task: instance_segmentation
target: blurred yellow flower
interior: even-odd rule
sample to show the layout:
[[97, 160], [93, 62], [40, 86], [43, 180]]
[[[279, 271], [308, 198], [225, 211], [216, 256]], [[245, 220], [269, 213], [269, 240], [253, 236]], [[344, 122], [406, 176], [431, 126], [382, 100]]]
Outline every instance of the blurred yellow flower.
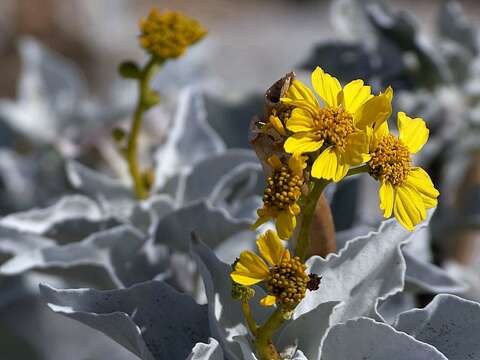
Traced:
[[281, 101], [294, 107], [285, 127], [294, 134], [285, 141], [284, 150], [289, 153], [307, 153], [321, 151], [314, 161], [311, 173], [313, 177], [326, 179], [338, 182], [346, 175], [350, 167], [358, 165], [368, 160], [368, 146], [366, 132], [366, 127], [374, 123], [378, 112], [383, 110], [383, 107], [378, 107], [378, 101], [371, 93], [371, 86], [365, 86], [363, 80], [354, 80], [342, 88], [338, 80], [317, 67], [311, 75], [311, 82], [316, 93], [323, 100], [324, 106], [320, 105], [312, 91], [300, 81], [294, 80], [285, 97]]
[[265, 306], [271, 306], [278, 302], [284, 307], [288, 309], [293, 309], [303, 298], [309, 283], [310, 277], [305, 273], [306, 267], [297, 257], [292, 258], [288, 249], [285, 249], [280, 239], [275, 232], [269, 230], [258, 238], [257, 244], [261, 257], [251, 251], [245, 251], [240, 254], [240, 258], [235, 265], [234, 270], [231, 274], [231, 278], [237, 283], [246, 286], [253, 285], [265, 281], [267, 286], [267, 295], [259, 302]]
[[183, 54], [190, 45], [194, 44], [203, 38], [207, 34], [206, 30], [199, 22], [180, 13], [167, 11], [161, 14], [158, 9], [153, 8], [146, 19], [140, 20], [140, 27], [141, 33], [139, 40], [141, 47], [161, 61], [169, 59], [177, 58]]
[[426, 210], [436, 206], [439, 193], [435, 188], [429, 176], [422, 168], [412, 166], [411, 155], [420, 151], [428, 139], [429, 132], [423, 119], [419, 118], [412, 119], [402, 112], [398, 112], [397, 122], [399, 137], [395, 136], [389, 132], [388, 124], [386, 120], [376, 125], [373, 129], [369, 129], [369, 143], [371, 158], [368, 164], [370, 175], [380, 182], [379, 196], [380, 200], [380, 207], [384, 212], [384, 217], [390, 217], [393, 213], [396, 219], [406, 228], [411, 231], [417, 224], [426, 219]]
[[268, 162], [273, 171], [272, 175], [267, 179], [267, 187], [264, 192], [263, 201], [263, 207], [257, 210], [258, 219], [253, 225], [254, 229], [271, 219], [276, 219], [276, 228], [279, 236], [283, 239], [288, 239], [292, 234], [296, 226], [296, 217], [300, 212], [300, 207], [297, 202], [301, 195], [301, 188], [304, 182], [303, 170], [306, 166], [306, 157], [295, 154], [290, 157], [287, 164], [282, 163], [278, 156], [274, 155], [269, 158]]

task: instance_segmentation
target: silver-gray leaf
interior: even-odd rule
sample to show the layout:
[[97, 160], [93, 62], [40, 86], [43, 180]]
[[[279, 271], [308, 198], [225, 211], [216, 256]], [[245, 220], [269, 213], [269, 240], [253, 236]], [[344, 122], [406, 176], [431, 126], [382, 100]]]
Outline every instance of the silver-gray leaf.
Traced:
[[480, 358], [480, 342], [478, 337], [480, 333], [480, 304], [476, 302], [471, 301], [452, 295], [441, 294], [436, 296], [432, 302], [423, 309], [414, 309], [400, 314], [394, 326], [398, 331], [402, 331], [407, 333], [420, 341], [428, 343], [434, 346], [451, 360], [457, 360], [476, 359]]
[[293, 346], [297, 346], [308, 359], [318, 359], [320, 350], [321, 341], [330, 325], [330, 318], [335, 306], [340, 303], [337, 301], [329, 301], [321, 304], [313, 310], [287, 323], [283, 329], [282, 329], [277, 343], [280, 349]]
[[421, 342], [406, 334], [398, 331], [386, 324], [377, 322], [368, 318], [359, 318], [355, 320], [350, 320], [345, 323], [333, 326], [329, 331], [322, 345], [321, 360], [362, 360], [366, 359], [371, 360], [383, 360], [387, 359], [394, 360], [416, 359], [429, 360], [446, 360], [448, 359], [432, 346]]
[[318, 291], [309, 292], [294, 312], [294, 319], [312, 310], [322, 303], [329, 301], [343, 301], [337, 307], [332, 315], [331, 324], [342, 322], [357, 316], [366, 316], [376, 318], [380, 318], [376, 310], [377, 304], [380, 299], [384, 299], [402, 290], [404, 282], [404, 275], [406, 266], [399, 246], [405, 241], [410, 233], [393, 219], [383, 222], [377, 232], [373, 232], [366, 236], [353, 239], [337, 254], [333, 253], [328, 255], [326, 259], [319, 257], [312, 257], [308, 262], [308, 271], [322, 276], [322, 282]]
[[197, 304], [188, 296], [179, 293], [165, 283], [154, 281], [139, 284], [127, 289], [102, 291], [91, 289], [65, 290], [57, 290], [44, 285], [40, 285], [41, 293], [51, 309], [60, 314], [76, 320], [104, 333], [117, 342], [144, 360], [154, 360], [173, 359], [184, 360], [198, 342], [207, 342], [210, 335], [208, 323], [207, 307]]
[[215, 208], [205, 202], [197, 202], [189, 205], [167, 215], [160, 220], [157, 227], [155, 235], [155, 243], [165, 245], [174, 250], [182, 252], [188, 252], [190, 237], [192, 231], [196, 232], [198, 236], [205, 240], [209, 247], [214, 248], [220, 244], [226, 239], [234, 234], [249, 228], [250, 223], [247, 221], [234, 220], [225, 210]]
[[208, 344], [202, 343], [197, 343], [192, 350], [191, 354], [188, 356], [187, 360], [224, 360], [223, 352], [217, 340], [210, 338]]

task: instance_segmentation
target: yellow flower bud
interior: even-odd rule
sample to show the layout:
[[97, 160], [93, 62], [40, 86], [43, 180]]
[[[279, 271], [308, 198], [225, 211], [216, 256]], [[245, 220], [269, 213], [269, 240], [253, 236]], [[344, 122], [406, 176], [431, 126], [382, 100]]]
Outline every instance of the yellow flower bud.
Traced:
[[172, 12], [168, 11], [160, 13], [158, 9], [153, 8], [148, 16], [140, 21], [140, 26], [141, 34], [139, 38], [140, 46], [152, 55], [159, 59], [160, 61], [177, 58], [184, 54], [187, 48], [202, 39], [207, 33], [206, 29], [197, 21], [178, 12]]

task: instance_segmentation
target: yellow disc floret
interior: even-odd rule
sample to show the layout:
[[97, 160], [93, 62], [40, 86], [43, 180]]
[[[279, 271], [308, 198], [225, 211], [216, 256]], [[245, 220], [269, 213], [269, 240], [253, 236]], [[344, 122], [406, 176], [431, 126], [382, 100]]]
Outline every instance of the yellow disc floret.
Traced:
[[153, 8], [147, 18], [141, 20], [140, 25], [141, 34], [139, 39], [141, 47], [160, 60], [177, 58], [183, 54], [190, 45], [194, 44], [204, 37], [206, 33], [205, 29], [199, 22], [180, 13], [167, 11], [161, 14], [158, 9]]
[[269, 207], [273, 207], [280, 211], [285, 209], [289, 206], [295, 204], [301, 195], [301, 187], [303, 183], [303, 178], [299, 175], [293, 174], [289, 167], [284, 165], [279, 169], [274, 171], [274, 172], [267, 180], [267, 187], [264, 192], [263, 201], [265, 206]]
[[300, 207], [298, 202], [302, 194], [302, 188], [305, 181], [304, 174], [304, 170], [306, 166], [306, 157], [298, 154], [293, 154], [289, 159], [287, 164], [275, 155], [271, 156], [267, 161], [272, 170], [272, 175], [267, 178], [267, 186], [264, 192], [262, 208], [257, 210], [258, 219], [252, 226], [256, 228], [270, 219], [275, 219], [277, 231], [281, 239], [288, 239], [292, 234], [296, 226], [296, 217], [300, 211]]
[[281, 262], [270, 269], [270, 274], [267, 280], [267, 288], [268, 294], [274, 296], [282, 305], [285, 309], [293, 309], [304, 297], [310, 277], [305, 273], [306, 267], [297, 256], [293, 258], [284, 258]]
[[346, 140], [348, 136], [355, 132], [355, 127], [353, 121], [353, 116], [342, 108], [338, 107], [336, 108], [327, 108], [319, 109], [318, 115], [314, 119], [315, 127], [313, 133], [320, 136], [321, 139], [324, 140], [327, 145], [333, 145], [342, 150], [345, 150]]
[[402, 143], [403, 142], [391, 134], [389, 134], [381, 139], [372, 155], [371, 159], [368, 163], [371, 175], [376, 179], [381, 179], [395, 186], [401, 184], [406, 180], [411, 168], [411, 159], [409, 149]]

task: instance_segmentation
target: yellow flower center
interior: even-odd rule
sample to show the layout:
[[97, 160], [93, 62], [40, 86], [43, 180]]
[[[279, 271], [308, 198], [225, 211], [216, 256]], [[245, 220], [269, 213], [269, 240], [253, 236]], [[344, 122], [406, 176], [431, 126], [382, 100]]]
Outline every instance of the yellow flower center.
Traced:
[[371, 159], [368, 163], [370, 170], [370, 174], [376, 179], [382, 179], [390, 183], [395, 186], [401, 184], [406, 179], [411, 168], [411, 164], [410, 153], [407, 147], [398, 139], [394, 135], [390, 134], [382, 138], [373, 154]]
[[355, 128], [352, 115], [350, 114], [342, 108], [338, 107], [339, 108], [327, 108], [321, 109], [315, 119], [315, 134], [319, 135], [328, 145], [333, 145], [344, 150], [346, 143], [346, 138], [355, 131]]
[[298, 200], [301, 194], [301, 187], [303, 183], [303, 179], [299, 176], [292, 173], [288, 166], [283, 166], [279, 169], [274, 171], [274, 173], [267, 180], [267, 187], [264, 192], [263, 201], [265, 206], [275, 208], [278, 210], [283, 210], [292, 205]]
[[197, 42], [205, 36], [206, 31], [199, 22], [180, 13], [174, 12], [167, 12], [161, 13], [154, 8], [146, 19], [142, 19], [140, 23], [141, 34], [139, 40], [142, 47], [150, 53], [161, 60], [180, 57], [189, 46]]
[[305, 273], [306, 267], [297, 256], [293, 258], [282, 260], [279, 264], [270, 269], [270, 273], [267, 284], [268, 294], [274, 295], [283, 306], [287, 308], [292, 309], [302, 300], [305, 294], [310, 277]]

